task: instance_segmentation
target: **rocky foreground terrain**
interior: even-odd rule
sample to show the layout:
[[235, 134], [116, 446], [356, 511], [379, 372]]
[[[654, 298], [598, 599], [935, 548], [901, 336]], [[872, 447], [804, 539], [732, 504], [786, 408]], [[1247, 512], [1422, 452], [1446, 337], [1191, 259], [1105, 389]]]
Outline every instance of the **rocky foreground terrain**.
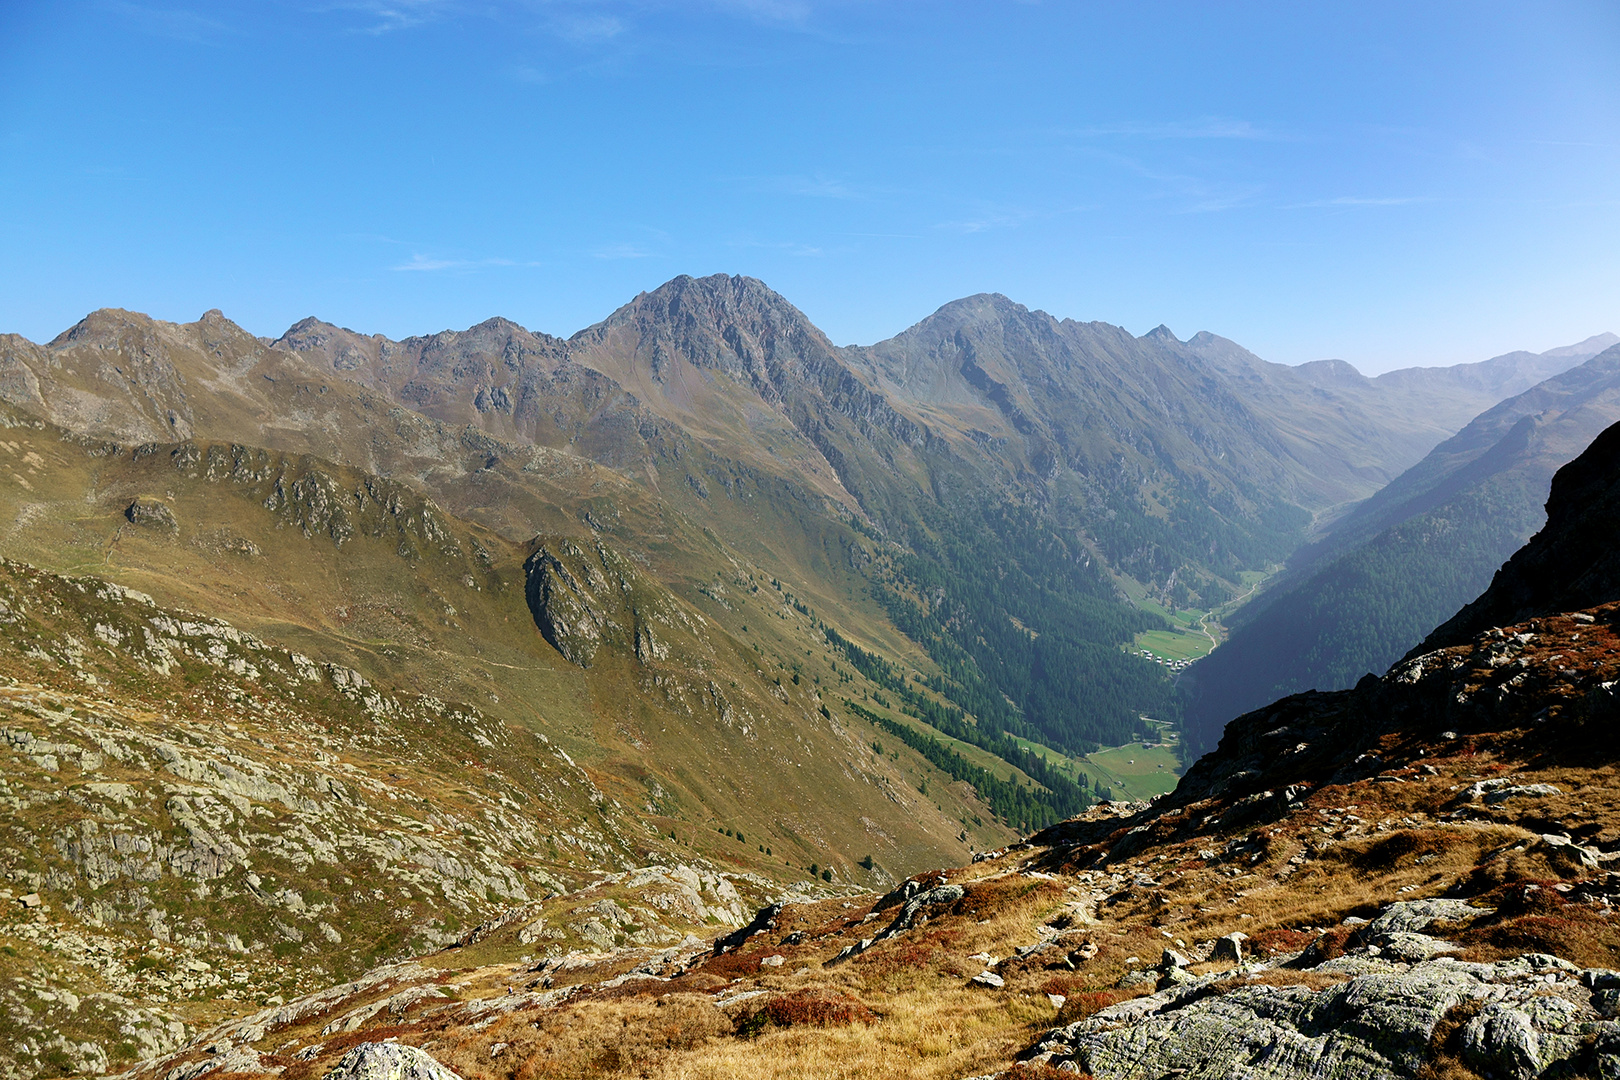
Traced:
[[598, 788], [591, 774], [543, 736], [499, 723], [472, 708], [378, 689], [355, 671], [276, 648], [215, 619], [159, 607], [142, 594], [95, 579], [63, 577], [0, 562], [0, 805], [6, 825], [0, 844], [0, 1075], [104, 1073], [176, 1047], [223, 1016], [306, 994], [392, 958], [477, 942], [496, 922], [532, 953], [677, 944], [694, 931], [739, 924], [778, 884], [701, 858], [615, 875], [599, 867], [635, 864], [675, 844]]
[[[1549, 528], [1502, 571], [1476, 612], [1506, 595], [1525, 619], [1502, 627], [1456, 624], [1384, 675], [1345, 692], [1297, 695], [1238, 719], [1174, 792], [1149, 804], [1107, 804], [961, 867], [914, 875], [888, 894], [789, 899], [762, 907], [747, 926], [720, 936], [542, 948], [523, 909], [481, 927], [457, 945], [222, 1022], [189, 1045], [136, 1066], [131, 1080], [192, 1080], [201, 1076], [458, 1075], [477, 1078], [623, 1076], [1208, 1077], [1620, 1077], [1620, 783], [1620, 603], [1602, 594], [1613, 577], [1612, 545], [1589, 542], [1620, 483], [1610, 431], [1554, 485]], [[1569, 580], [1593, 582], [1584, 610], [1553, 610]], [[611, 883], [619, 889], [682, 872], [650, 868]]]

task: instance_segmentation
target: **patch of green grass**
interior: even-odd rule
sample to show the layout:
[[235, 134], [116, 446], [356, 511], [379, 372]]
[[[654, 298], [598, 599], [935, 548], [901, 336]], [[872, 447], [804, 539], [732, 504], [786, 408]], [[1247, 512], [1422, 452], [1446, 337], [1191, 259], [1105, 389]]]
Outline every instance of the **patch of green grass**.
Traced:
[[1100, 751], [1083, 758], [1082, 767], [1113, 789], [1116, 797], [1140, 801], [1173, 790], [1179, 780], [1179, 763], [1172, 744], [1160, 744], [1149, 746], [1137, 742]]

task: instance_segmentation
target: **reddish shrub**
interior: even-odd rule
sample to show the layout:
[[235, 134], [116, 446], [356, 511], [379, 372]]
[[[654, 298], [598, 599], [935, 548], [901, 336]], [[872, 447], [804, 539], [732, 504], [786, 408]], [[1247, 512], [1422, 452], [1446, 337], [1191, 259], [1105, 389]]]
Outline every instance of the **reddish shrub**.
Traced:
[[1355, 934], [1354, 928], [1341, 926], [1328, 930], [1316, 938], [1312, 944], [1313, 958], [1319, 962], [1344, 956], [1349, 939]]
[[1303, 931], [1278, 928], [1257, 933], [1248, 941], [1248, 947], [1257, 954], [1266, 957], [1271, 957], [1302, 950], [1316, 940], [1316, 935]]
[[801, 990], [771, 999], [763, 1010], [773, 1023], [782, 1027], [809, 1025], [822, 1027], [843, 1026], [856, 1022], [869, 1023], [876, 1021], [876, 1015], [857, 999], [836, 991]]
[[1044, 1063], [1018, 1062], [1012, 1068], [1001, 1074], [1003, 1080], [1092, 1080], [1091, 1074], [1066, 1071]]
[[875, 972], [890, 972], [931, 968], [940, 963], [942, 959], [952, 953], [963, 937], [961, 930], [943, 928], [924, 933], [914, 938], [908, 937], [863, 954], [861, 961]]
[[1070, 996], [1059, 1011], [1056, 1021], [1058, 1025], [1068, 1024], [1090, 1016], [1106, 1008], [1135, 996], [1131, 991], [1105, 990], [1103, 991], [1080, 992]]
[[705, 973], [728, 980], [733, 978], [758, 975], [762, 970], [760, 961], [768, 956], [780, 954], [792, 961], [796, 951], [791, 947], [781, 948], [766, 944], [756, 944], [751, 942], [743, 949], [726, 953], [717, 957], [710, 957], [703, 962], [701, 969]]
[[755, 1038], [768, 1027], [785, 1028], [800, 1026], [833, 1027], [859, 1023], [874, 1023], [877, 1015], [857, 999], [837, 991], [807, 989], [770, 997], [762, 1007], [736, 1025], [738, 1037]]
[[1040, 988], [1042, 993], [1070, 997], [1081, 991], [1088, 984], [1089, 980], [1076, 976], [1055, 976], [1047, 980]]

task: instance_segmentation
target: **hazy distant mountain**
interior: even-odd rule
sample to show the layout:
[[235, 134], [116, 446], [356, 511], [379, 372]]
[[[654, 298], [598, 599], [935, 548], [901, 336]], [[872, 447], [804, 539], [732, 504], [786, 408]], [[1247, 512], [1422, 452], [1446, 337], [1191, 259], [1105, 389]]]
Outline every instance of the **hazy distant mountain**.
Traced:
[[1380, 673], [1484, 587], [1493, 571], [1543, 524], [1542, 506], [1553, 474], [1620, 417], [1620, 347], [1614, 347], [1491, 408], [1401, 476], [1336, 522], [1325, 538], [1295, 554], [1287, 576], [1236, 618], [1231, 638], [1192, 669], [1188, 723], [1204, 743], [1211, 743], [1227, 720], [1280, 695], [1314, 688], [1324, 690], [1346, 688], [1367, 672]]
[[[1202, 332], [1189, 340], [1186, 347], [1225, 377], [1293, 441], [1296, 454], [1319, 476], [1337, 476], [1385, 483], [1486, 409], [1552, 376], [1576, 366], [1620, 341], [1610, 332], [1540, 354], [1514, 352], [1485, 361], [1441, 367], [1406, 367], [1370, 379], [1342, 360], [1322, 360], [1295, 366], [1267, 363], [1230, 341]], [[1394, 473], [1383, 471], [1395, 463]]]
[[1620, 335], [1602, 332], [1572, 345], [1555, 348], [1539, 354], [1515, 351], [1485, 361], [1441, 367], [1418, 367], [1395, 370], [1376, 377], [1376, 383], [1425, 396], [1431, 408], [1447, 410], [1444, 415], [1449, 419], [1467, 411], [1470, 418], [1496, 402], [1520, 393], [1541, 382], [1586, 361], [1620, 342]]

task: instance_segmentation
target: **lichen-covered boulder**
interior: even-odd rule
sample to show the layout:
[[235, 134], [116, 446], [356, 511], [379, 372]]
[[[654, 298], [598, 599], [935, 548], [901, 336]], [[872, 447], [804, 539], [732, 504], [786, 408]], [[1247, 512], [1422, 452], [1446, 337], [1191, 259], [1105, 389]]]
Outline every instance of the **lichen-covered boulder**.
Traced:
[[428, 1054], [416, 1047], [394, 1043], [366, 1043], [354, 1047], [325, 1075], [324, 1080], [462, 1080], [458, 1075], [445, 1067]]

